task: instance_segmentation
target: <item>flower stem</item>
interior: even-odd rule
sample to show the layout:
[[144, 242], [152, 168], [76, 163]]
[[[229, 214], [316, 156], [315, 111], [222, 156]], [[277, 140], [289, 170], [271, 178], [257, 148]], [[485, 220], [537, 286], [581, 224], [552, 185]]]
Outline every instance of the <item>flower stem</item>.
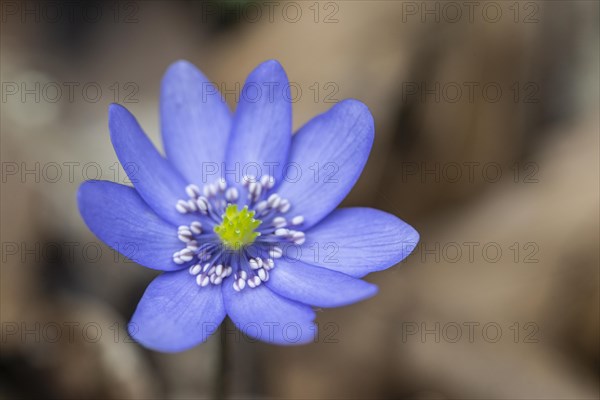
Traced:
[[215, 390], [215, 399], [223, 400], [228, 397], [229, 380], [230, 376], [229, 355], [230, 350], [227, 339], [227, 332], [229, 320], [226, 317], [220, 327], [219, 341], [218, 373]]

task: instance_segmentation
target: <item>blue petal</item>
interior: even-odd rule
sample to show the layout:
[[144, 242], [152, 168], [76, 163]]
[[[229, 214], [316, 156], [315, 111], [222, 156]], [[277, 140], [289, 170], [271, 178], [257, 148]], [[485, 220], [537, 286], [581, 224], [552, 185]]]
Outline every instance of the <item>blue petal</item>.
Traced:
[[138, 305], [129, 325], [128, 329], [132, 338], [146, 347], [154, 350], [166, 352], [176, 352], [185, 350], [204, 342], [218, 327], [226, 315], [220, 286], [209, 285], [201, 288], [197, 285], [194, 278], [187, 271], [165, 272], [153, 280], [148, 287]]
[[161, 127], [166, 156], [169, 160], [190, 183], [202, 184], [216, 180], [220, 175], [218, 171], [225, 160], [225, 153], [231, 127], [231, 112], [215, 85], [208, 80], [195, 66], [188, 62], [181, 60], [171, 65], [165, 74], [162, 82], [161, 99]]
[[348, 305], [369, 298], [377, 293], [377, 286], [358, 279], [353, 278], [345, 274], [319, 267], [308, 265], [299, 261], [291, 262], [282, 258], [276, 261], [276, 266], [270, 273], [270, 279], [265, 283], [268, 287], [281, 296], [306, 304], [322, 307], [336, 307]]
[[161, 217], [174, 224], [186, 224], [190, 222], [190, 217], [178, 213], [175, 207], [178, 200], [188, 198], [185, 192], [186, 183], [181, 176], [166, 159], [162, 157], [142, 130], [135, 118], [128, 110], [118, 104], [112, 104], [109, 109], [109, 125], [113, 146], [120, 161], [139, 194], [152, 209]]
[[305, 219], [305, 227], [310, 227], [327, 215], [340, 203], [349, 192], [357, 180], [367, 160], [373, 142], [374, 132], [373, 119], [367, 107], [359, 101], [350, 99], [336, 104], [327, 112], [309, 121], [294, 137], [285, 175], [282, 183], [277, 192], [283, 197], [289, 199], [292, 205], [290, 215], [303, 215]]
[[415, 229], [395, 216], [378, 210], [367, 208], [343, 208], [335, 211], [317, 225], [306, 232], [306, 241], [297, 252], [287, 254], [296, 254], [297, 258], [306, 263], [320, 266], [332, 270], [338, 271], [354, 277], [361, 277], [369, 273], [386, 269], [398, 263], [408, 256], [415, 248], [419, 240], [419, 234]]
[[[273, 175], [278, 181], [287, 158], [292, 135], [292, 119], [291, 102], [288, 79], [281, 65], [276, 60], [270, 60], [259, 65], [248, 77], [242, 90], [239, 103], [235, 113], [232, 131], [227, 157], [227, 171], [237, 171], [235, 182], [240, 183], [242, 175]], [[227, 175], [230, 181], [233, 176]]]
[[78, 203], [80, 212], [84, 220], [90, 229], [97, 237], [108, 245], [133, 261], [150, 268], [160, 270], [177, 270], [183, 267], [174, 263], [172, 259], [173, 253], [184, 248], [183, 244], [177, 239], [177, 228], [159, 218], [147, 205], [133, 188], [107, 181], [86, 181], [80, 187], [78, 193]]
[[284, 298], [274, 293], [268, 288], [263, 285], [253, 288], [248, 287], [237, 293], [232, 286], [232, 282], [228, 280], [222, 284], [225, 307], [228, 314], [238, 329], [246, 335], [259, 340], [280, 345], [293, 345], [304, 344], [314, 340], [318, 330], [313, 322], [316, 314], [310, 307]]

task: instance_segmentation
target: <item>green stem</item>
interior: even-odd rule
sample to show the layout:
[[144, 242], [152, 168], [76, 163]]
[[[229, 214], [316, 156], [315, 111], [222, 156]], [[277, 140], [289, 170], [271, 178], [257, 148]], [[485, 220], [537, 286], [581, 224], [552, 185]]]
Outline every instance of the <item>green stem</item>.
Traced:
[[229, 379], [230, 377], [229, 373], [230, 369], [229, 364], [229, 351], [230, 351], [227, 339], [228, 318], [226, 318], [221, 325], [219, 332], [219, 350], [218, 373], [215, 392], [215, 399], [224, 400], [228, 397]]

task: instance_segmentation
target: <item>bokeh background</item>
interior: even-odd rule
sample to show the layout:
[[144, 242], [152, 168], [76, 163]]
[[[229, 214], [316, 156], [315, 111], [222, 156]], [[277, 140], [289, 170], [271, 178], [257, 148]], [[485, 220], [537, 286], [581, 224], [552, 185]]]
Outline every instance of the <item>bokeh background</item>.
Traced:
[[[1, 12], [1, 287], [0, 398], [266, 398], [305, 399], [387, 398], [586, 399], [599, 397], [599, 6], [597, 1], [276, 1], [272, 2], [128, 1], [96, 2], [1, 1]], [[127, 106], [159, 147], [158, 100], [161, 75], [172, 61], [183, 58], [192, 61], [220, 86], [232, 108], [247, 73], [263, 60], [278, 58], [298, 91], [293, 104], [295, 129], [347, 96], [360, 99], [371, 108], [376, 124], [376, 141], [365, 171], [343, 205], [366, 205], [389, 211], [417, 227], [422, 242], [405, 262], [367, 278], [380, 286], [380, 295], [357, 305], [317, 312], [321, 331], [316, 344], [287, 348], [255, 343], [228, 326], [202, 346], [174, 355], [151, 352], [131, 341], [123, 330], [146, 286], [156, 273], [126, 261], [91, 235], [78, 214], [75, 195], [80, 181], [94, 177], [125, 182], [108, 137], [107, 108], [112, 101]]]

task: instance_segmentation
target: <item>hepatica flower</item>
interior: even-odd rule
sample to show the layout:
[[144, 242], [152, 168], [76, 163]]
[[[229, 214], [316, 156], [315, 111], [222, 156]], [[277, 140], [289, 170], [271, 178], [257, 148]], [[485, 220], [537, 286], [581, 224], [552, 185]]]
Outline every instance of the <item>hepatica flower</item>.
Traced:
[[130, 112], [120, 105], [110, 105], [109, 126], [113, 146], [134, 187], [103, 181], [84, 181], [77, 194], [80, 212], [87, 225], [101, 240], [141, 265], [164, 272], [151, 282], [139, 303], [128, 327], [133, 338], [148, 348], [168, 352], [182, 351], [205, 341], [228, 315], [243, 333], [263, 341], [283, 345], [308, 343], [316, 337], [315, 307], [340, 307], [374, 296], [377, 287], [360, 279], [368, 273], [388, 268], [404, 259], [415, 248], [419, 234], [410, 226], [391, 214], [368, 208], [336, 208], [355, 184], [368, 158], [374, 135], [373, 119], [367, 107], [357, 100], [343, 100], [307, 123], [293, 137], [290, 86], [282, 66], [276, 61], [266, 61], [249, 74], [234, 115], [212, 83], [190, 63], [180, 60], [168, 68], [162, 83], [160, 106], [162, 136], [166, 158], [158, 152]]

